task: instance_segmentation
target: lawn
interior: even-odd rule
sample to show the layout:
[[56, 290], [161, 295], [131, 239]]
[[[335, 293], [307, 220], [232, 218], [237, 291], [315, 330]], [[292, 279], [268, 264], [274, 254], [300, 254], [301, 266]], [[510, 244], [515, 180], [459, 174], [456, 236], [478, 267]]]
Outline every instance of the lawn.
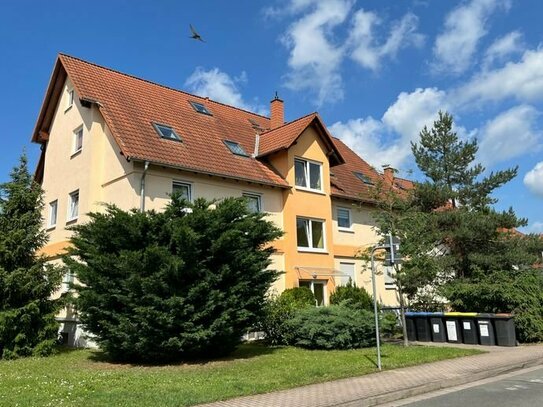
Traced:
[[[210, 362], [150, 367], [108, 363], [100, 351], [90, 350], [69, 350], [48, 358], [30, 358], [11, 361], [0, 361], [0, 406], [162, 406], [186, 406], [244, 395], [248, 395], [375, 372], [375, 349], [368, 349], [344, 351], [311, 351], [288, 347], [282, 348], [268, 348], [258, 343], [242, 345], [231, 358]], [[382, 349], [382, 361], [384, 369], [390, 369], [479, 353], [479, 351], [466, 349], [413, 346], [405, 349], [396, 345], [384, 345]]]

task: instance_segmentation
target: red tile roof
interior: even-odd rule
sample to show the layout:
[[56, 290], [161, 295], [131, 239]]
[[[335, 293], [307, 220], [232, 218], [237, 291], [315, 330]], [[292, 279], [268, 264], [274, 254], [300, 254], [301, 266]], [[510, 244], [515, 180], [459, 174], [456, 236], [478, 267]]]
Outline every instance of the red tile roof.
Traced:
[[[333, 196], [358, 200], [370, 200], [370, 187], [356, 177], [353, 172], [361, 172], [376, 183], [382, 177], [378, 172], [338, 139], [331, 136], [317, 113], [312, 113], [272, 130], [267, 130], [270, 126], [270, 119], [263, 116], [148, 81], [66, 55], [60, 54], [57, 61], [33, 135], [33, 141], [41, 142], [47, 139], [55, 107], [66, 75], [70, 78], [80, 99], [97, 105], [122, 152], [126, 157], [135, 160], [143, 160], [187, 170], [282, 187], [288, 187], [287, 182], [266, 162], [265, 155], [288, 148], [308, 126], [314, 125], [330, 150], [332, 171], [331, 182], [331, 192]], [[227, 140], [238, 142], [249, 155], [254, 152], [256, 132], [266, 130], [260, 135], [259, 154], [257, 158], [234, 155], [223, 142]], [[182, 138], [182, 142], [160, 138], [153, 126], [152, 122], [169, 126]], [[196, 112], [189, 101], [201, 103], [210, 111], [211, 116]], [[410, 181], [396, 178], [399, 187], [409, 187]], [[39, 167], [36, 176], [41, 172]]]

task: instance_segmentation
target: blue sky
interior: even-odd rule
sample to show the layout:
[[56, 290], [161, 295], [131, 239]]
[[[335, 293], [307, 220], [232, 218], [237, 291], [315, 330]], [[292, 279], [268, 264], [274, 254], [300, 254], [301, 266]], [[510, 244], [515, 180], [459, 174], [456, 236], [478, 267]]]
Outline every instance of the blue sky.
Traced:
[[[40, 149], [29, 140], [58, 51], [63, 52], [118, 70], [265, 114], [275, 90], [285, 102], [285, 114], [287, 121], [317, 110], [331, 131], [379, 169], [382, 164], [391, 164], [406, 178], [415, 167], [409, 146], [424, 125], [431, 125], [439, 109], [453, 113], [459, 136], [479, 139], [479, 160], [491, 171], [519, 165], [519, 176], [496, 193], [499, 208], [513, 207], [520, 216], [530, 219], [527, 231], [543, 233], [543, 27], [535, 16], [543, 16], [543, 2], [537, 0], [400, 1], [396, 0], [298, 0], [211, 2], [96, 0], [92, 2], [12, 0], [0, 2], [0, 90], [0, 182], [4, 182], [24, 147], [34, 168]], [[189, 39], [189, 24], [193, 24], [207, 42], [203, 43]]]

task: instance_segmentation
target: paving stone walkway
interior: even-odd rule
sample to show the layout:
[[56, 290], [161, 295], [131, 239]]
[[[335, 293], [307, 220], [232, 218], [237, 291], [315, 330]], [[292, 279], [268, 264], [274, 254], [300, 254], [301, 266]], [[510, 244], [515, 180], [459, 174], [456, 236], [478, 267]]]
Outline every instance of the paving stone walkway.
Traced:
[[496, 347], [488, 347], [480, 348], [488, 351], [488, 353], [387, 371], [351, 378], [300, 387], [292, 389], [259, 395], [238, 398], [202, 405], [206, 407], [329, 407], [333, 406], [350, 407], [360, 407], [373, 406], [445, 388], [452, 387], [524, 368], [543, 364], [543, 345], [531, 345], [512, 348]]

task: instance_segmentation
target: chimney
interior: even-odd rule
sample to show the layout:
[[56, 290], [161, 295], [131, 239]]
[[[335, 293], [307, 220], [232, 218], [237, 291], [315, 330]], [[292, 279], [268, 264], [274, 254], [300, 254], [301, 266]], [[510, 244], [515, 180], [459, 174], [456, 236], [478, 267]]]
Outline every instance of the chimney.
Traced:
[[279, 99], [276, 91], [274, 99], [270, 103], [270, 115], [271, 129], [274, 129], [283, 125], [284, 123], [284, 104], [283, 100]]
[[394, 175], [395, 169], [388, 165], [385, 165], [384, 168], [384, 176], [385, 184], [388, 185], [393, 185], [394, 179]]

